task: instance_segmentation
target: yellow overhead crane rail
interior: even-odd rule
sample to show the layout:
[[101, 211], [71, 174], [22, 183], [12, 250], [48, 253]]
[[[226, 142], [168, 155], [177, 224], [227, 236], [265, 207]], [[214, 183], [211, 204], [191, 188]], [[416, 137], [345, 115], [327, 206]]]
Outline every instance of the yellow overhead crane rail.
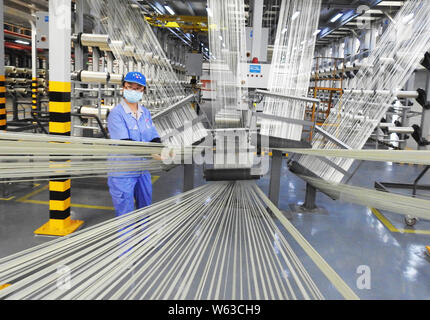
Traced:
[[208, 17], [202, 16], [183, 16], [161, 15], [154, 15], [150, 16], [146, 16], [145, 18], [147, 22], [151, 25], [156, 27], [167, 28], [179, 28], [187, 32], [208, 32]]

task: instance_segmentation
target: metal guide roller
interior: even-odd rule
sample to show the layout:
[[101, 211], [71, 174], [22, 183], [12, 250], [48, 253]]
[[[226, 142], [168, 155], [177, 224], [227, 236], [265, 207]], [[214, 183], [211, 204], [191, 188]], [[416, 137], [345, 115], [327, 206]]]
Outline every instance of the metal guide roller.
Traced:
[[206, 169], [204, 172], [204, 178], [208, 181], [230, 181], [251, 180], [257, 180], [261, 178], [261, 176], [252, 173], [252, 169], [248, 168], [235, 168], [233, 169]]
[[96, 72], [82, 70], [78, 72], [74, 72], [72, 75], [72, 79], [79, 81], [88, 83], [113, 84], [122, 84], [123, 79], [123, 75], [117, 74], [112, 74], [108, 72]]

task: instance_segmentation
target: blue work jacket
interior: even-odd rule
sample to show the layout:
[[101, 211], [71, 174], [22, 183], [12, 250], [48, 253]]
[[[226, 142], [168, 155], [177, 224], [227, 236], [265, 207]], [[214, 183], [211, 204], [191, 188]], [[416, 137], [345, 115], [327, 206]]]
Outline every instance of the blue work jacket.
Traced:
[[[159, 137], [159, 135], [152, 120], [150, 112], [145, 107], [141, 105], [138, 106], [138, 111], [137, 118], [135, 117], [125, 101], [123, 99], [120, 104], [111, 111], [108, 118], [108, 129], [112, 140], [128, 140], [144, 142], [150, 142]], [[146, 171], [141, 172], [130, 172], [122, 173], [120, 177], [138, 177], [139, 175], [149, 173]], [[118, 176], [114, 174], [110, 174], [110, 176]]]

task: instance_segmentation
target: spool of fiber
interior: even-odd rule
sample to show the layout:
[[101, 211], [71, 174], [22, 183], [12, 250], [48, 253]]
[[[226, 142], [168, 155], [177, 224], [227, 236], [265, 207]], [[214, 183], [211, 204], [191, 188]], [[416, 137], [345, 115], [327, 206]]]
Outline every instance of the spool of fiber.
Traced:
[[108, 74], [107, 72], [100, 72], [86, 71], [82, 71], [80, 74], [80, 78], [82, 82], [91, 83], [98, 83], [107, 84]]
[[85, 34], [81, 34], [81, 43], [83, 46], [94, 47], [109, 47], [110, 39], [109, 40], [109, 35], [97, 34], [87, 34], [83, 33]]
[[5, 73], [8, 74], [15, 74], [17, 72], [17, 68], [13, 66], [5, 66]]

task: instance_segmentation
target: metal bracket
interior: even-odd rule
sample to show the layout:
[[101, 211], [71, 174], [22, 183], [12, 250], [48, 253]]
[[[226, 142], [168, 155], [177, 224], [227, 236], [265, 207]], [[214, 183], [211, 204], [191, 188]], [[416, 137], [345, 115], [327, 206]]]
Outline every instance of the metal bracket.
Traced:
[[185, 127], [186, 126], [193, 126], [199, 122], [207, 118], [206, 117], [205, 115], [200, 115], [199, 117], [195, 118], [191, 121], [186, 122], [185, 124], [179, 127], [172, 130], [166, 134], [162, 137], [161, 138], [162, 140], [167, 137], [169, 137], [177, 133], [177, 131], [182, 131]]
[[338, 139], [327, 132], [323, 129], [321, 127], [315, 126], [315, 129], [325, 137], [336, 144], [340, 147], [344, 149], [350, 150], [353, 149]]
[[182, 106], [195, 100], [195, 96], [192, 94], [178, 102], [166, 109], [153, 116], [152, 119], [154, 120], [167, 114], [173, 110]]
[[289, 100], [294, 100], [312, 103], [320, 104], [321, 101], [318, 99], [311, 98], [305, 97], [301, 97], [286, 95], [280, 94], [258, 89], [258, 90], [254, 91], [258, 94], [260, 94], [271, 97], [276, 98], [284, 99]]
[[321, 160], [323, 162], [327, 164], [344, 175], [348, 177], [350, 176], [350, 174], [342, 168], [330, 160], [323, 156], [317, 156], [317, 158]]
[[276, 120], [284, 122], [296, 124], [300, 125], [313, 127], [314, 125], [314, 123], [309, 121], [297, 119], [287, 118], [273, 115], [261, 113], [254, 112], [255, 115], [259, 118], [267, 119], [272, 120]]

